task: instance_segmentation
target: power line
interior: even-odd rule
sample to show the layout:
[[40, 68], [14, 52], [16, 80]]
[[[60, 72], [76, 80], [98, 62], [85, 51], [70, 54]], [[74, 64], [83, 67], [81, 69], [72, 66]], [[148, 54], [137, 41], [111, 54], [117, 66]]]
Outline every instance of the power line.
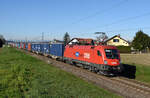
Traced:
[[132, 28], [124, 29], [116, 30], [104, 31], [107, 32], [119, 32], [126, 31], [139, 30], [146, 29], [150, 29], [150, 27], [140, 27], [136, 28]]
[[[150, 31], [150, 27], [148, 26], [144, 26], [146, 27], [142, 27], [128, 28], [121, 29], [113, 30], [105, 31], [105, 30], [101, 32], [109, 33], [120, 32], [129, 31], [133, 31], [138, 30], [136, 31], [140, 30], [144, 30], [147, 29], [148, 30], [149, 29]], [[95, 32], [93, 33], [90, 32], [86, 33], [82, 33], [82, 35], [95, 34]]]
[[146, 13], [134, 16], [122, 19], [115, 21], [109, 24], [104, 24], [106, 25], [99, 27], [95, 27], [98, 28], [102, 28], [106, 27], [120, 23], [125, 21], [134, 20], [142, 17], [149, 16], [150, 14], [150, 12]]
[[74, 24], [81, 22], [90, 18], [92, 18], [100, 14], [106, 13], [106, 12], [111, 10], [120, 6], [129, 0], [122, 0], [122, 1], [113, 5], [107, 9], [100, 11], [97, 12], [93, 14], [80, 19], [78, 21], [71, 23]]
[[38, 40], [42, 37], [41, 36], [37, 36], [37, 37], [32, 38], [32, 40]]

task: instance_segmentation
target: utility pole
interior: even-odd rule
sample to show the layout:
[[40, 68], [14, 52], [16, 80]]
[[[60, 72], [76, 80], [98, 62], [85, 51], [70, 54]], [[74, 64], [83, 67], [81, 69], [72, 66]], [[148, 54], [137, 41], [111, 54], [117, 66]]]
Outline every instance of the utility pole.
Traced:
[[27, 42], [27, 37], [25, 37], [25, 42]]
[[44, 41], [44, 32], [42, 32], [42, 41]]

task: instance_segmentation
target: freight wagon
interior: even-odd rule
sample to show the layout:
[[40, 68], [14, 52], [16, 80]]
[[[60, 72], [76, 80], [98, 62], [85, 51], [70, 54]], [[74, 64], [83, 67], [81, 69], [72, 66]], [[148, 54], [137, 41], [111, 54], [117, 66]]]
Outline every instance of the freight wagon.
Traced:
[[34, 52], [32, 53], [36, 52], [35, 43], [32, 43], [31, 46], [31, 52]]
[[28, 43], [25, 43], [25, 50], [28, 50]]
[[31, 51], [31, 43], [27, 43], [27, 47], [28, 45], [27, 50], [30, 51]]
[[46, 56], [48, 56], [55, 59], [62, 59], [63, 58], [64, 48], [64, 44], [58, 43], [51, 43], [53, 44], [45, 43], [31, 43], [31, 51], [37, 53], [38, 54], [42, 54]]
[[49, 56], [50, 50], [50, 44], [48, 43], [44, 43], [42, 44], [41, 45], [41, 50], [43, 55], [45, 56]]
[[54, 44], [50, 44], [50, 50], [49, 48], [50, 52], [50, 56], [53, 58], [58, 59], [63, 59], [64, 49], [64, 44], [58, 43], [59, 44], [56, 43], [52, 43]]

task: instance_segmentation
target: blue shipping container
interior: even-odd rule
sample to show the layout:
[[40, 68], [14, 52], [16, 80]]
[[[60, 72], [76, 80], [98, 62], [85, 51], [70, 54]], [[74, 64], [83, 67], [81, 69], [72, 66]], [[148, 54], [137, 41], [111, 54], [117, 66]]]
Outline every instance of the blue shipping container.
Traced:
[[35, 44], [35, 51], [38, 52], [38, 46], [37, 45], [39, 44]]
[[28, 43], [25, 43], [25, 49], [28, 50]]
[[35, 44], [33, 42], [31, 45], [31, 51], [35, 52], [36, 51], [35, 48]]
[[35, 52], [39, 52], [39, 47], [37, 43], [35, 44], [34, 45], [34, 50]]
[[41, 44], [36, 44], [36, 51], [39, 53], [41, 53]]
[[47, 43], [43, 43], [45, 44], [41, 44], [41, 50], [43, 54], [49, 54], [49, 50], [50, 46], [49, 48], [50, 45]]
[[56, 56], [63, 56], [64, 50], [64, 44], [50, 44], [50, 54]]

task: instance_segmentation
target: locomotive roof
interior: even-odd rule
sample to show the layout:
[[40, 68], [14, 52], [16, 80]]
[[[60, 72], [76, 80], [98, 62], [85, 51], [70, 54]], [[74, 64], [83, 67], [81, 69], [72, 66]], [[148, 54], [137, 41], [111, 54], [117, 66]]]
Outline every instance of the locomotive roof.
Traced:
[[[115, 46], [103, 45], [95, 45], [97, 46], [93, 45], [73, 45], [70, 47], [76, 48], [89, 49], [93, 48], [93, 49], [106, 48], [111, 49], [109, 48], [113, 49], [117, 49], [116, 48]], [[70, 46], [69, 44], [68, 47]]]
[[70, 44], [75, 43], [78, 44], [92, 44], [90, 43], [94, 40], [93, 39], [87, 38], [73, 38], [72, 40], [67, 43]]

